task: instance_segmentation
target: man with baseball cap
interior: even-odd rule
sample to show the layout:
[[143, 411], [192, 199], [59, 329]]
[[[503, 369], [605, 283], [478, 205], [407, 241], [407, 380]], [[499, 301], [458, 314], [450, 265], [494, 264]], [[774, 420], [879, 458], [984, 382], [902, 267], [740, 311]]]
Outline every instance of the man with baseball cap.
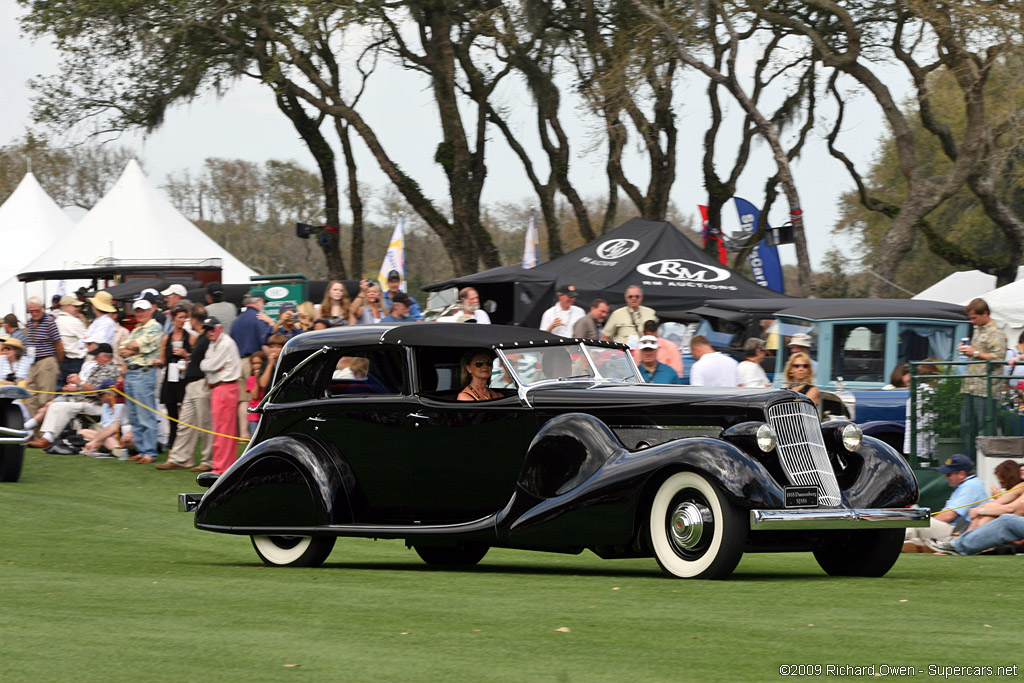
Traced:
[[660, 339], [654, 335], [644, 335], [639, 339], [637, 352], [639, 356], [638, 367], [645, 382], [655, 384], [682, 384], [682, 381], [674, 369], [668, 365], [658, 361], [657, 356]]
[[237, 345], [230, 335], [226, 334], [223, 326], [216, 316], [209, 316], [203, 322], [203, 332], [209, 341], [209, 346], [200, 365], [210, 389], [210, 407], [213, 429], [216, 434], [213, 444], [213, 472], [221, 475], [237, 458], [237, 439], [233, 438], [238, 436], [237, 406], [239, 399], [238, 381], [242, 375], [242, 366]]
[[164, 334], [170, 334], [173, 328], [173, 310], [179, 303], [187, 297], [187, 290], [181, 283], [174, 283], [169, 286], [160, 292], [160, 296], [164, 297], [165, 307]]
[[582, 308], [574, 305], [577, 297], [577, 292], [574, 285], [569, 284], [561, 287], [556, 291], [557, 303], [543, 313], [540, 325], [540, 329], [562, 337], [572, 337], [575, 323], [587, 315]]
[[136, 326], [117, 352], [126, 361], [125, 392], [129, 399], [127, 403], [128, 420], [132, 424], [135, 442], [140, 455], [131, 457], [142, 465], [154, 462], [158, 454], [158, 435], [159, 421], [156, 404], [157, 371], [156, 364], [160, 356], [160, 347], [163, 336], [163, 327], [154, 317], [155, 308], [149, 299], [141, 298], [133, 303], [132, 310], [136, 320]]
[[408, 299], [408, 305], [409, 311], [406, 317], [411, 320], [422, 321], [423, 317], [422, 311], [417, 301], [406, 293], [401, 291], [402, 278], [400, 273], [396, 270], [388, 272], [387, 287], [383, 294], [385, 305], [391, 311], [393, 298], [396, 294], [401, 293], [404, 298]]
[[414, 304], [414, 300], [403, 292], [398, 291], [392, 294], [391, 310], [389, 314], [381, 319], [381, 323], [398, 322], [411, 322], [416, 320], [411, 314], [411, 310]]
[[234, 321], [238, 314], [238, 309], [233, 303], [224, 300], [224, 288], [222, 284], [218, 282], [208, 283], [206, 287], [207, 314], [217, 318], [223, 326], [225, 332], [230, 333]]
[[947, 538], [970, 524], [969, 510], [979, 505], [981, 500], [988, 497], [984, 485], [976, 475], [974, 463], [967, 455], [955, 454], [948, 458], [937, 469], [946, 479], [953, 492], [943, 507], [943, 511], [931, 517], [930, 527], [924, 528], [907, 528], [906, 533], [906, 541], [903, 552], [929, 552], [926, 542], [930, 539]]

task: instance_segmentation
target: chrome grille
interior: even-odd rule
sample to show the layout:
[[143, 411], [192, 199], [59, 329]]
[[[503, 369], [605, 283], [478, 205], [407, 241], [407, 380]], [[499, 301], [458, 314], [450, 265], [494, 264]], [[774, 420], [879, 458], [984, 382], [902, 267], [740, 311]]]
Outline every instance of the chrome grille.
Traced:
[[797, 402], [787, 402], [768, 407], [767, 412], [769, 422], [776, 432], [780, 462], [792, 485], [813, 485], [818, 487], [819, 493], [818, 502], [820, 506], [837, 507], [841, 502], [841, 493], [824, 444], [817, 413], [813, 405]]

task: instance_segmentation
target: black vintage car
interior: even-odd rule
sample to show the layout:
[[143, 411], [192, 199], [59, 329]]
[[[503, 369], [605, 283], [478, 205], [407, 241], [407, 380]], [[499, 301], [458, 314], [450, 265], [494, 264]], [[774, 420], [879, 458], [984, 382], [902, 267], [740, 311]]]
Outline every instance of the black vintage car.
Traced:
[[[627, 349], [617, 344], [562, 338], [528, 328], [463, 324], [419, 323], [338, 328], [297, 336], [284, 347], [272, 389], [258, 408], [260, 424], [246, 453], [223, 475], [200, 474], [206, 494], [180, 494], [179, 510], [194, 511], [196, 528], [250, 536], [257, 553], [267, 565], [318, 566], [328, 557], [338, 536], [402, 539], [430, 564], [475, 564], [492, 546], [579, 554], [586, 548], [605, 558], [654, 556], [668, 575], [690, 578], [728, 577], [745, 551], [810, 551], [829, 575], [882, 576], [898, 558], [905, 526], [926, 526], [928, 511], [911, 507], [919, 495], [914, 475], [900, 455], [847, 420], [820, 424], [813, 403], [789, 390], [690, 387], [644, 384]], [[474, 350], [492, 353], [491, 386], [501, 397], [483, 401], [458, 401], [461, 369]]]

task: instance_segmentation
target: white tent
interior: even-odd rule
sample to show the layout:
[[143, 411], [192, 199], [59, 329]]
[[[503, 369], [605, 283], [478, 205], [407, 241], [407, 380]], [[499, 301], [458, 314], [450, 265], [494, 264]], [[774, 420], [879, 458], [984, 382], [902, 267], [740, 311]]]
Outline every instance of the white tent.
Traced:
[[[996, 277], [977, 270], [970, 270], [953, 273], [912, 297], [914, 299], [940, 301], [956, 304], [966, 304], [976, 297], [984, 297], [996, 287]], [[1024, 273], [1024, 267], [1019, 267], [1016, 279], [1019, 281]]]
[[119, 179], [103, 198], [80, 220], [66, 236], [18, 272], [40, 271], [91, 266], [104, 258], [127, 262], [172, 262], [176, 260], [198, 261], [216, 258], [222, 261], [222, 281], [229, 283], [246, 283], [255, 272], [205, 234], [173, 207], [167, 198], [151, 184], [136, 161], [132, 160], [127, 165]]
[[54, 201], [44, 190], [33, 174], [28, 172], [15, 190], [0, 207], [0, 245], [5, 256], [0, 261], [0, 314], [14, 311], [20, 313], [23, 309], [23, 286], [17, 279], [17, 274], [26, 270], [25, 266], [43, 254], [70, 233], [75, 223]]

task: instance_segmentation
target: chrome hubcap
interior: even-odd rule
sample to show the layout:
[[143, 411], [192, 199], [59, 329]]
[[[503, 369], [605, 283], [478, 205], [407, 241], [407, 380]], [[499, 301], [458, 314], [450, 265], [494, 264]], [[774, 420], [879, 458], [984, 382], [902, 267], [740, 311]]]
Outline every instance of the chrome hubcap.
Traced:
[[685, 502], [676, 507], [670, 518], [670, 537], [674, 545], [683, 550], [691, 550], [697, 546], [705, 532], [705, 524], [711, 522], [710, 510], [704, 506], [693, 502]]

